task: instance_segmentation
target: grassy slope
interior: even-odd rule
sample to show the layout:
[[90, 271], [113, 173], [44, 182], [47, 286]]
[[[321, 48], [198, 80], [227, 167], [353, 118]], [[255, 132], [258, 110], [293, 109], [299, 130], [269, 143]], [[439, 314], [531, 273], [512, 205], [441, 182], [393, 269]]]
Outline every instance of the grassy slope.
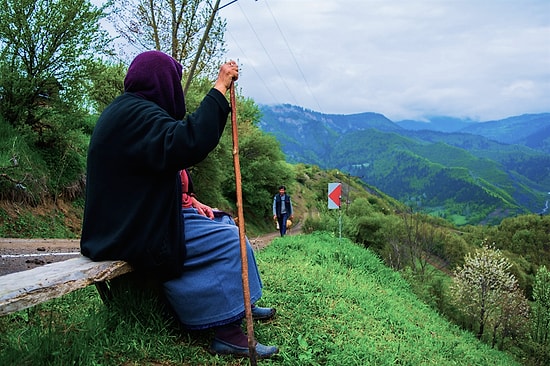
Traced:
[[277, 306], [288, 325], [272, 331], [273, 337], [284, 333], [283, 353], [289, 361], [303, 359], [308, 364], [371, 365], [510, 365], [514, 363], [499, 353], [478, 342], [472, 335], [461, 331], [441, 318], [413, 295], [405, 281], [395, 272], [384, 266], [373, 254], [343, 239], [332, 238], [327, 234], [279, 238], [260, 255], [260, 267], [266, 276], [266, 302]]
[[[272, 305], [278, 308], [278, 316], [269, 324], [255, 324], [255, 336], [260, 342], [280, 345], [281, 353], [277, 360], [261, 362], [285, 365], [516, 365], [507, 356], [480, 343], [471, 335], [446, 322], [414, 296], [399, 275], [383, 265], [376, 256], [345, 239], [340, 240], [324, 233], [278, 238], [269, 246], [258, 253], [257, 258], [265, 287], [261, 305]], [[141, 301], [138, 313], [126, 304], [119, 315], [103, 307], [93, 289], [89, 287], [83, 291], [35, 308], [30, 312], [23, 312], [0, 319], [0, 364], [10, 364], [14, 361], [22, 365], [100, 364], [105, 365], [135, 364], [166, 365], [223, 365], [248, 364], [248, 361], [209, 355], [204, 349], [208, 343], [208, 338], [194, 338], [169, 331], [165, 323], [150, 315]], [[38, 325], [39, 321], [47, 323], [46, 327]]]

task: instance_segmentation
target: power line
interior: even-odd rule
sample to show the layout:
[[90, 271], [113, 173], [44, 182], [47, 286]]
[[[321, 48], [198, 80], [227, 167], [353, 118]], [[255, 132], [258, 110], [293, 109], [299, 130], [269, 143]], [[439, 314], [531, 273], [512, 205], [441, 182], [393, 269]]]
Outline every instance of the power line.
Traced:
[[[255, 66], [251, 65], [252, 69], [270, 94], [272, 96], [276, 103], [280, 103], [275, 95], [267, 85], [267, 84], [261, 75], [254, 67]], [[230, 31], [226, 31], [231, 37], [239, 49], [242, 55], [246, 58], [246, 54], [244, 50], [242, 48], [237, 40]], [[220, 7], [218, 7], [216, 11], [211, 7], [212, 11], [218, 12], [222, 9], [238, 1], [239, 0], [232, 0], [225, 4]], [[241, 12], [246, 17], [246, 16], [243, 11], [239, 4], [239, 8]], [[247, 20], [251, 28], [254, 30], [247, 18]], [[244, 66], [242, 65], [241, 65], [240, 61], [236, 60], [238, 61], [240, 66]]]
[[265, 1], [267, 7], [272, 17], [272, 18], [276, 25], [278, 30], [288, 49], [303, 79], [310, 94], [319, 108], [320, 109], [317, 110], [322, 111], [322, 109], [313, 92], [312, 92], [308, 82], [294, 54], [279, 25], [273, 13], [272, 12], [270, 7], [268, 1]]
[[[284, 85], [290, 96], [295, 100], [297, 100], [297, 99], [293, 94], [291, 90], [287, 84], [285, 80], [271, 56], [258, 35], [252, 24], [240, 5], [241, 4], [238, 4], [241, 11], [246, 20], [259, 43], [276, 71]], [[269, 90], [269, 88], [266, 84], [266, 88], [268, 88]], [[270, 92], [272, 95], [271, 91]]]
[[[257, 77], [265, 87], [275, 102], [276, 104], [280, 104], [279, 100], [277, 97], [268, 86], [267, 84], [261, 75], [256, 69], [253, 65], [250, 65], [252, 70], [253, 70]], [[247, 58], [246, 53], [241, 47], [238, 41], [237, 40], [229, 30], [229, 34], [238, 48], [241, 54]], [[240, 61], [239, 60], [239, 65], [245, 67], [247, 66], [245, 65], [241, 65]]]

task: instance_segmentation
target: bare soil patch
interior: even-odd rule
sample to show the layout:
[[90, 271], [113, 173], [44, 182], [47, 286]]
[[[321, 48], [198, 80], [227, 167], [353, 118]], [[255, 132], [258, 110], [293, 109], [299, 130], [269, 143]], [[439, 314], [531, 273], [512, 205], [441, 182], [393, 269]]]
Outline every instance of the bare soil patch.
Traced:
[[79, 255], [79, 239], [24, 239], [0, 238], [0, 275], [22, 271], [47, 264], [72, 258]]

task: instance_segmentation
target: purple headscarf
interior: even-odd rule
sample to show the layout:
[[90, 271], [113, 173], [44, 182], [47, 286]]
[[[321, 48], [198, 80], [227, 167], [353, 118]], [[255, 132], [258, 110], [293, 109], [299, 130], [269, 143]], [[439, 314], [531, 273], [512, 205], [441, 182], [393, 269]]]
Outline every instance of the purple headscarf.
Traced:
[[154, 102], [166, 111], [175, 119], [183, 119], [186, 111], [183, 90], [181, 83], [182, 75], [182, 65], [170, 56], [159, 51], [148, 51], [138, 55], [132, 62], [129, 68], [124, 81], [124, 88], [126, 92], [135, 93], [147, 100]]

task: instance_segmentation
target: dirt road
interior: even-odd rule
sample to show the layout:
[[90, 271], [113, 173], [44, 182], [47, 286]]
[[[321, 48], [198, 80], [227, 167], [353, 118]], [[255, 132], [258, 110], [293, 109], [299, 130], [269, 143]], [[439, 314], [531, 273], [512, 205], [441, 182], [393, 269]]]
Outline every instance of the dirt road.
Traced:
[[[79, 239], [24, 239], [0, 238], [0, 276], [6, 274], [25, 270], [50, 263], [61, 261], [79, 256]], [[264, 235], [256, 237], [249, 237], [251, 244], [255, 250], [259, 250], [265, 247], [275, 238], [279, 236], [278, 230]], [[289, 235], [296, 234], [299, 230], [298, 226], [294, 229], [290, 230]]]
[[46, 264], [73, 258], [79, 255], [79, 239], [22, 239], [0, 238], [0, 275], [16, 272], [32, 268]]

